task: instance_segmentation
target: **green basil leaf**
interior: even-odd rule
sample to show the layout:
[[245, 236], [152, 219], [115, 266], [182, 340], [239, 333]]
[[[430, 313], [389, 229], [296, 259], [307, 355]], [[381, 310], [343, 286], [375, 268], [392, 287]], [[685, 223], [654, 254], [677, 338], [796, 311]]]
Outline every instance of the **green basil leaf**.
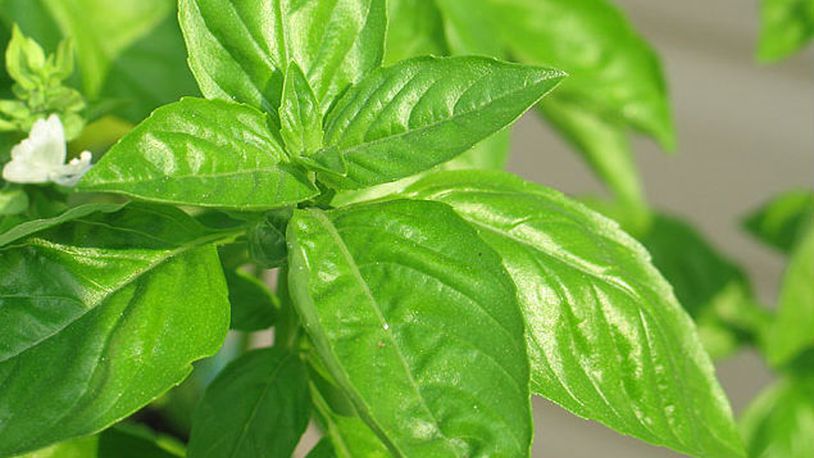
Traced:
[[201, 235], [195, 221], [177, 211], [144, 208], [141, 212], [131, 208], [112, 214], [97, 214], [44, 232], [4, 249], [0, 258], [0, 307], [3, 342], [3, 359], [0, 363], [0, 411], [5, 413], [0, 425], [0, 456], [32, 450], [61, 440], [98, 431], [129, 415], [184, 379], [192, 369], [191, 362], [216, 353], [229, 327], [227, 292], [216, 250], [209, 242], [223, 238], [223, 234]]
[[184, 447], [173, 438], [157, 434], [142, 425], [123, 423], [104, 431], [98, 435], [98, 458], [162, 458], [185, 457]]
[[570, 103], [566, 100], [553, 97], [540, 104], [540, 111], [546, 119], [550, 123], [573, 145], [596, 174], [614, 195], [622, 210], [628, 214], [624, 218], [640, 229], [646, 227], [649, 222], [650, 217], [639, 174], [624, 127], [586, 110], [578, 104]]
[[814, 221], [803, 232], [791, 255], [781, 286], [777, 315], [768, 336], [766, 356], [770, 363], [776, 366], [784, 365], [805, 349], [814, 346]]
[[88, 436], [63, 442], [32, 452], [16, 456], [15, 458], [97, 458], [98, 436]]
[[787, 254], [791, 251], [798, 237], [808, 221], [814, 218], [814, 192], [807, 190], [796, 190], [781, 194], [763, 205], [745, 218], [743, 225], [753, 236], [770, 246], [774, 247]]
[[158, 107], [174, 102], [184, 96], [194, 96], [199, 94], [196, 83], [186, 63], [187, 53], [179, 27], [177, 11], [173, 8], [168, 15], [148, 33], [142, 36], [127, 47], [111, 62], [109, 71], [100, 92], [100, 97], [113, 100], [119, 104], [113, 111], [134, 124], [140, 122]]
[[107, 203], [88, 203], [71, 208], [56, 216], [49, 218], [44, 218], [26, 221], [19, 224], [3, 232], [0, 232], [0, 248], [22, 238], [35, 233], [97, 212], [114, 212], [120, 210], [125, 204]]
[[759, 458], [782, 458], [814, 456], [814, 383], [811, 378], [783, 379], [760, 394], [744, 414], [740, 424], [750, 457]]
[[[498, 37], [504, 44], [509, 55], [524, 63], [554, 66], [568, 72], [570, 76], [558, 91], [557, 98], [568, 99], [597, 113], [621, 121], [659, 140], [665, 148], [672, 149], [675, 140], [663, 76], [657, 57], [650, 47], [637, 33], [617, 8], [605, 0], [479, 0], [483, 5], [482, 12], [489, 15]], [[440, 0], [440, 4], [451, 3], [455, 0]], [[468, 11], [477, 11], [479, 6], [472, 6]]]
[[325, 149], [316, 155], [324, 161], [342, 157], [348, 166], [342, 177], [328, 174], [320, 177], [328, 184], [341, 189], [356, 189], [413, 175], [447, 161], [469, 149], [477, 143], [508, 126], [558, 84], [564, 75], [556, 70], [505, 63], [490, 58], [472, 57], [432, 58], [427, 57], [408, 60], [373, 72], [346, 93], [327, 115], [325, 125]]
[[424, 176], [439, 170], [504, 169], [508, 159], [511, 133], [510, 129], [504, 129], [476, 145], [474, 147], [449, 161], [439, 165], [428, 171], [396, 181], [356, 190], [346, 190], [337, 193], [331, 204], [336, 207], [345, 206], [350, 204], [374, 200], [385, 196], [402, 192], [410, 185]]
[[693, 323], [673, 295], [669, 285], [653, 267], [645, 250], [611, 221], [559, 193], [498, 171], [443, 172], [423, 179], [408, 189], [407, 196], [444, 202], [479, 230], [479, 234], [498, 252], [515, 283], [527, 324], [527, 341], [531, 367], [531, 390], [582, 417], [595, 420], [625, 434], [697, 456], [743, 456], [742, 448], [727, 400], [714, 375], [714, 370], [698, 338]]
[[333, 445], [328, 437], [323, 437], [309, 452], [306, 456], [306, 458], [332, 458], [337, 456], [334, 451]]
[[474, 231], [447, 207], [433, 202], [398, 201], [349, 207], [327, 213], [317, 210], [297, 210], [288, 227], [291, 296], [304, 324], [328, 370], [355, 405], [359, 413], [393, 452], [410, 456], [483, 455], [528, 456], [531, 430], [527, 367], [522, 322], [512, 285], [495, 252], [480, 240]]
[[16, 215], [24, 212], [28, 208], [29, 202], [28, 196], [21, 187], [14, 186], [14, 187], [6, 185], [0, 188], [0, 216]]
[[[312, 399], [317, 416], [318, 423], [324, 432], [325, 436], [314, 450], [310, 452], [308, 456], [320, 456], [320, 452], [328, 456], [334, 456], [340, 458], [364, 457], [369, 458], [387, 458], [393, 456], [378, 437], [363, 420], [359, 418], [352, 406], [350, 413], [338, 413], [337, 409], [333, 408], [320, 391], [312, 389]], [[336, 386], [331, 386], [331, 390], [339, 390]], [[342, 402], [351, 402], [343, 397]], [[326, 441], [329, 445], [320, 445]]]
[[495, 38], [498, 30], [492, 22], [494, 18], [486, 3], [477, 3], [435, 0], [435, 2], [442, 14], [445, 35], [450, 51], [456, 55], [485, 55], [502, 58], [508, 57], [505, 48], [505, 44]]
[[276, 348], [268, 348], [249, 352], [229, 364], [210, 385], [193, 416], [192, 429], [189, 445], [190, 458], [235, 456], [274, 457], [290, 456], [307, 426], [310, 411], [307, 372], [305, 367], [295, 354]]
[[[0, 268], [4, 273], [0, 278], [0, 335], [4, 336], [0, 344], [0, 362], [4, 362], [34, 348], [78, 321], [121, 291], [131, 286], [164, 262], [213, 238], [213, 234], [204, 231], [179, 210], [133, 206], [114, 214], [99, 213], [83, 218], [79, 217], [72, 223], [37, 235], [45, 239], [25, 240], [6, 248], [0, 261]], [[82, 211], [88, 207], [76, 207]]]
[[281, 122], [281, 136], [285, 143], [286, 149], [291, 155], [296, 157], [310, 154], [322, 147], [323, 134], [322, 129], [322, 118], [319, 105], [305, 75], [295, 62], [291, 62], [288, 66], [284, 83], [282, 99], [279, 111], [279, 115]]
[[360, 80], [363, 75], [380, 65], [383, 53], [386, 22], [384, 0], [344, 0], [307, 2], [292, 0], [242, 0], [226, 2], [218, 0], [180, 0], [180, 19], [190, 57], [190, 66], [204, 95], [209, 98], [220, 98], [249, 104], [275, 115], [279, 106], [286, 64], [293, 59], [303, 69], [324, 111], [334, 98], [348, 86]]
[[87, 191], [113, 192], [151, 201], [242, 210], [259, 210], [286, 206], [317, 196], [318, 190], [308, 179], [304, 170], [290, 163], [284, 151], [268, 130], [265, 115], [249, 106], [220, 101], [185, 98], [179, 102], [162, 107], [118, 142], [81, 180], [80, 188]]
[[247, 332], [263, 330], [273, 326], [276, 310], [279, 306], [279, 301], [263, 283], [254, 277], [238, 270], [224, 270], [225, 276], [228, 288], [231, 313], [230, 328]]
[[390, 0], [387, 2], [388, 8], [388, 23], [385, 47], [385, 64], [391, 64], [414, 57], [430, 55], [448, 55], [445, 38], [442, 18], [434, 2], [425, 0]]
[[184, 457], [183, 447], [172, 439], [166, 436], [160, 436], [140, 425], [120, 424], [104, 431], [97, 435], [87, 436], [59, 443], [37, 451], [20, 455], [16, 458], [163, 458]]
[[65, 35], [73, 38], [77, 48], [78, 65], [82, 75], [84, 94], [91, 99], [99, 95], [113, 62], [120, 54], [137, 40], [151, 32], [155, 27], [174, 12], [173, 2], [162, 0], [124, 0], [111, 3], [105, 0], [43, 0], [43, 5]]
[[760, 5], [761, 27], [758, 51], [758, 58], [765, 62], [771, 62], [787, 57], [805, 46], [814, 35], [814, 0], [761, 0]]
[[654, 219], [647, 233], [638, 238], [652, 256], [652, 261], [672, 287], [680, 303], [698, 325], [700, 337], [709, 354], [715, 358], [726, 356], [745, 343], [758, 343], [768, 322], [768, 314], [757, 307], [750, 283], [741, 269], [714, 248], [705, 238], [689, 225], [675, 218], [659, 214]]

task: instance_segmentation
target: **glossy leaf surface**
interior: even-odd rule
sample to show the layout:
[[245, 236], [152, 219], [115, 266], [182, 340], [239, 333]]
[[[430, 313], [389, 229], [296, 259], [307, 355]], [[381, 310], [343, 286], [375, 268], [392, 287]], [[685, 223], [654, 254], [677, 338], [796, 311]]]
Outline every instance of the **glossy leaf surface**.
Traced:
[[291, 155], [300, 156], [313, 153], [322, 146], [322, 117], [319, 105], [309, 84], [298, 65], [293, 62], [289, 64], [284, 83], [282, 100], [279, 112], [281, 124], [281, 134], [287, 150]]
[[0, 312], [3, 316], [3, 359], [0, 363], [0, 412], [0, 456], [23, 452], [75, 436], [94, 433], [131, 414], [185, 378], [192, 368], [191, 362], [216, 353], [228, 328], [228, 305], [226, 288], [215, 248], [207, 243], [222, 235], [201, 235], [195, 222], [178, 211], [145, 209], [141, 211], [129, 209], [111, 214], [97, 214], [45, 232], [5, 248], [0, 257], [1, 283]]
[[755, 237], [759, 240], [782, 251], [787, 254], [791, 251], [803, 229], [808, 222], [814, 219], [814, 192], [807, 190], [798, 190], [784, 193], [767, 202], [744, 219], [744, 227]]
[[344, 89], [381, 63], [386, 27], [384, 0], [337, 0], [310, 2], [291, 0], [242, 0], [225, 2], [218, 0], [180, 0], [181, 22], [190, 56], [190, 66], [204, 95], [209, 98], [218, 98], [246, 103], [275, 115], [280, 103], [285, 67], [292, 59], [303, 69], [323, 109]]
[[430, 202], [396, 201], [387, 203], [356, 206], [327, 213], [317, 210], [296, 211], [288, 229], [291, 294], [304, 324], [328, 370], [355, 405], [359, 414], [394, 452], [412, 456], [528, 455], [531, 436], [527, 367], [522, 321], [510, 280], [495, 253], [446, 206]]
[[760, 394], [744, 414], [741, 424], [749, 456], [755, 458], [780, 458], [814, 456], [814, 389], [813, 380], [809, 377], [800, 379], [783, 379]]
[[556, 70], [510, 64], [487, 58], [472, 57], [432, 58], [427, 57], [408, 60], [372, 73], [346, 93], [328, 113], [325, 123], [325, 148], [316, 157], [329, 158], [343, 158], [348, 166], [344, 177], [328, 175], [322, 177], [328, 184], [344, 189], [355, 189], [410, 176], [447, 161], [471, 148], [475, 144], [508, 126], [558, 84], [564, 75]]
[[767, 358], [772, 365], [779, 366], [788, 362], [802, 351], [814, 345], [814, 223], [807, 225], [793, 250], [782, 281], [776, 318], [770, 331], [768, 338]]
[[228, 365], [210, 385], [194, 414], [188, 453], [190, 458], [203, 457], [282, 457], [291, 455], [307, 425], [310, 412], [307, 372], [305, 367], [295, 354], [274, 348], [249, 351]]
[[80, 183], [82, 190], [114, 192], [146, 200], [168, 203], [251, 210], [281, 207], [305, 200], [316, 195], [318, 190], [307, 178], [305, 171], [289, 163], [285, 152], [268, 130], [265, 115], [248, 106], [219, 101], [186, 98], [176, 103], [162, 107], [117, 143], [85, 176]]
[[440, 201], [453, 207], [501, 256], [516, 285], [527, 324], [527, 340], [531, 369], [531, 391], [554, 401], [574, 413], [646, 441], [697, 456], [742, 456], [743, 452], [726, 398], [716, 380], [709, 358], [703, 350], [691, 320], [681, 308], [668, 285], [652, 265], [646, 251], [613, 222], [554, 191], [500, 172], [443, 172], [420, 181], [407, 190], [410, 197]]
[[761, 0], [760, 5], [761, 27], [758, 51], [758, 57], [763, 61], [769, 62], [778, 60], [788, 56], [804, 47], [814, 35], [814, 0]]

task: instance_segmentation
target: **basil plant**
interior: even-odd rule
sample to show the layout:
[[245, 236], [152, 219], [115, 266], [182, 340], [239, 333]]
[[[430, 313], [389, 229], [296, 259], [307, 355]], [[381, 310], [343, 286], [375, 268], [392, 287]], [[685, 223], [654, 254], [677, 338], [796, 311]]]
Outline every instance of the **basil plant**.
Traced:
[[[398, 3], [381, 0], [180, 0], [176, 10], [162, 1], [123, 2], [121, 9], [99, 1], [5, 1], [7, 17], [40, 18], [76, 40], [79, 73], [74, 73], [70, 41], [49, 57], [38, 43], [13, 26], [7, 56], [9, 99], [0, 103], [3, 176], [0, 218], [0, 456], [279, 457], [292, 455], [310, 422], [321, 437], [308, 456], [530, 456], [532, 437], [531, 396], [541, 396], [578, 415], [644, 441], [698, 457], [742, 457], [745, 452], [729, 406], [695, 326], [642, 244], [604, 215], [559, 192], [497, 170], [462, 169], [450, 163], [495, 149], [511, 124], [550, 93], [556, 102], [543, 111], [566, 131], [584, 132], [595, 113], [582, 117], [581, 101], [603, 101], [602, 89], [551, 67], [502, 61], [473, 45], [440, 52], [398, 51], [399, 38], [421, 42], [432, 34], [399, 35], [407, 19], [393, 13]], [[670, 144], [672, 135], [661, 98], [654, 96], [655, 116], [635, 110], [611, 124], [611, 134], [631, 125]], [[188, 75], [167, 63], [182, 35], [199, 92], [166, 104]], [[156, 62], [156, 87], [121, 88], [142, 75], [136, 62], [148, 55]], [[462, 27], [448, 30], [450, 43], [468, 43], [473, 37]], [[146, 23], [156, 31], [134, 45], [134, 30]], [[147, 99], [164, 104], [140, 121]], [[124, 108], [116, 103], [127, 92], [136, 102]], [[624, 41], [649, 60], [639, 41]], [[118, 55], [126, 42], [140, 53]], [[463, 2], [439, 2], [460, 13]], [[634, 189], [628, 196], [642, 210]]]

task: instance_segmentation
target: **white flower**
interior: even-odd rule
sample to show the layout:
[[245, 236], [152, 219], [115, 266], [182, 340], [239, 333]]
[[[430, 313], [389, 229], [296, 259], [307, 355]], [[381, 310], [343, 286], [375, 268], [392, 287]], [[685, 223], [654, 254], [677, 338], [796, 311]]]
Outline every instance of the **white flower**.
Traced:
[[57, 115], [53, 114], [46, 119], [37, 120], [32, 127], [28, 138], [13, 147], [11, 151], [11, 161], [4, 166], [2, 173], [3, 179], [9, 182], [20, 183], [45, 183], [50, 181], [63, 186], [74, 186], [89, 169], [91, 165], [92, 154], [87, 151], [82, 152], [79, 157], [73, 159], [65, 165], [65, 160], [67, 155], [65, 138], [62, 124]]

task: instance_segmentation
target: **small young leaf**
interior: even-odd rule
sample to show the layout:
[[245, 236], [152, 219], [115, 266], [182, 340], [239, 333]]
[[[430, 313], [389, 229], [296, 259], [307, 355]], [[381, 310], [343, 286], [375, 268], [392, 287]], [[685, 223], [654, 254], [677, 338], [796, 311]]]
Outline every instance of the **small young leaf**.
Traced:
[[515, 283], [526, 320], [528, 352], [531, 363], [531, 390], [582, 417], [595, 420], [623, 433], [692, 455], [737, 457], [744, 455], [727, 400], [714, 375], [714, 368], [703, 349], [690, 317], [681, 309], [668, 284], [653, 267], [645, 250], [611, 221], [556, 192], [501, 172], [464, 171], [439, 173], [428, 177], [409, 187], [406, 196], [444, 202], [479, 230], [479, 234], [498, 252]]
[[792, 252], [781, 286], [777, 315], [768, 336], [766, 356], [770, 363], [775, 366], [780, 366], [787, 363], [802, 351], [814, 345], [814, 220], [802, 232]]
[[33, 39], [25, 36], [21, 31], [19, 27], [13, 26], [11, 39], [5, 53], [7, 72], [16, 83], [27, 89], [32, 89], [36, 87], [39, 80], [41, 72], [46, 63], [45, 53], [41, 46]]
[[151, 116], [118, 142], [85, 176], [80, 183], [80, 188], [87, 191], [113, 192], [151, 201], [242, 210], [261, 210], [286, 206], [317, 196], [318, 190], [308, 179], [304, 170], [290, 163], [282, 148], [268, 130], [265, 115], [251, 107], [227, 102], [185, 98], [179, 102], [159, 108]]
[[496, 253], [483, 243], [472, 229], [446, 206], [434, 202], [399, 201], [357, 206], [326, 213], [316, 210], [297, 210], [288, 227], [290, 286], [295, 306], [324, 363], [364, 419], [393, 452], [409, 456], [462, 455], [527, 456], [531, 435], [528, 377], [522, 322], [514, 291]]
[[216, 250], [210, 243], [218, 239], [197, 236], [196, 223], [179, 211], [134, 212], [130, 209], [112, 214], [99, 214], [47, 231], [3, 249], [0, 259], [0, 315], [3, 360], [0, 364], [0, 411], [4, 412], [0, 427], [0, 457], [23, 452], [77, 436], [96, 432], [126, 417], [183, 380], [192, 369], [191, 363], [216, 352], [227, 333], [229, 314], [226, 288]]
[[292, 215], [292, 208], [285, 208], [267, 213], [265, 218], [261, 221], [250, 227], [247, 233], [248, 246], [252, 261], [265, 268], [272, 268], [279, 267], [284, 264], [287, 256], [287, 250], [285, 237], [286, 227]]
[[325, 147], [315, 157], [344, 158], [347, 168], [343, 177], [328, 175], [320, 176], [326, 183], [341, 189], [356, 189], [409, 176], [443, 163], [464, 152], [480, 141], [508, 126], [558, 84], [565, 74], [550, 69], [506, 63], [489, 58], [471, 57], [436, 58], [427, 57], [413, 59], [373, 72], [346, 93], [328, 113], [325, 123]]
[[189, 458], [207, 457], [218, 458], [230, 456], [269, 458], [290, 456], [306, 428], [310, 412], [307, 372], [305, 367], [295, 354], [286, 352], [276, 347], [250, 351], [229, 364], [210, 385], [194, 414], [188, 453]]
[[322, 129], [322, 118], [319, 105], [309, 84], [302, 71], [295, 62], [290, 62], [288, 68], [283, 87], [283, 93], [279, 113], [281, 124], [281, 136], [285, 143], [286, 148], [289, 154], [295, 157], [309, 155], [322, 147], [323, 134]]
[[801, 49], [814, 35], [814, 0], [761, 0], [760, 5], [761, 27], [758, 54], [758, 58], [765, 62], [771, 62], [784, 58]]
[[770, 246], [774, 247], [787, 254], [791, 251], [798, 237], [805, 226], [814, 216], [814, 192], [807, 190], [797, 190], [784, 193], [767, 202], [745, 218], [743, 225], [753, 236]]
[[750, 458], [785, 458], [814, 456], [814, 388], [814, 381], [809, 377], [798, 379], [783, 379], [760, 394], [743, 415], [741, 427]]

